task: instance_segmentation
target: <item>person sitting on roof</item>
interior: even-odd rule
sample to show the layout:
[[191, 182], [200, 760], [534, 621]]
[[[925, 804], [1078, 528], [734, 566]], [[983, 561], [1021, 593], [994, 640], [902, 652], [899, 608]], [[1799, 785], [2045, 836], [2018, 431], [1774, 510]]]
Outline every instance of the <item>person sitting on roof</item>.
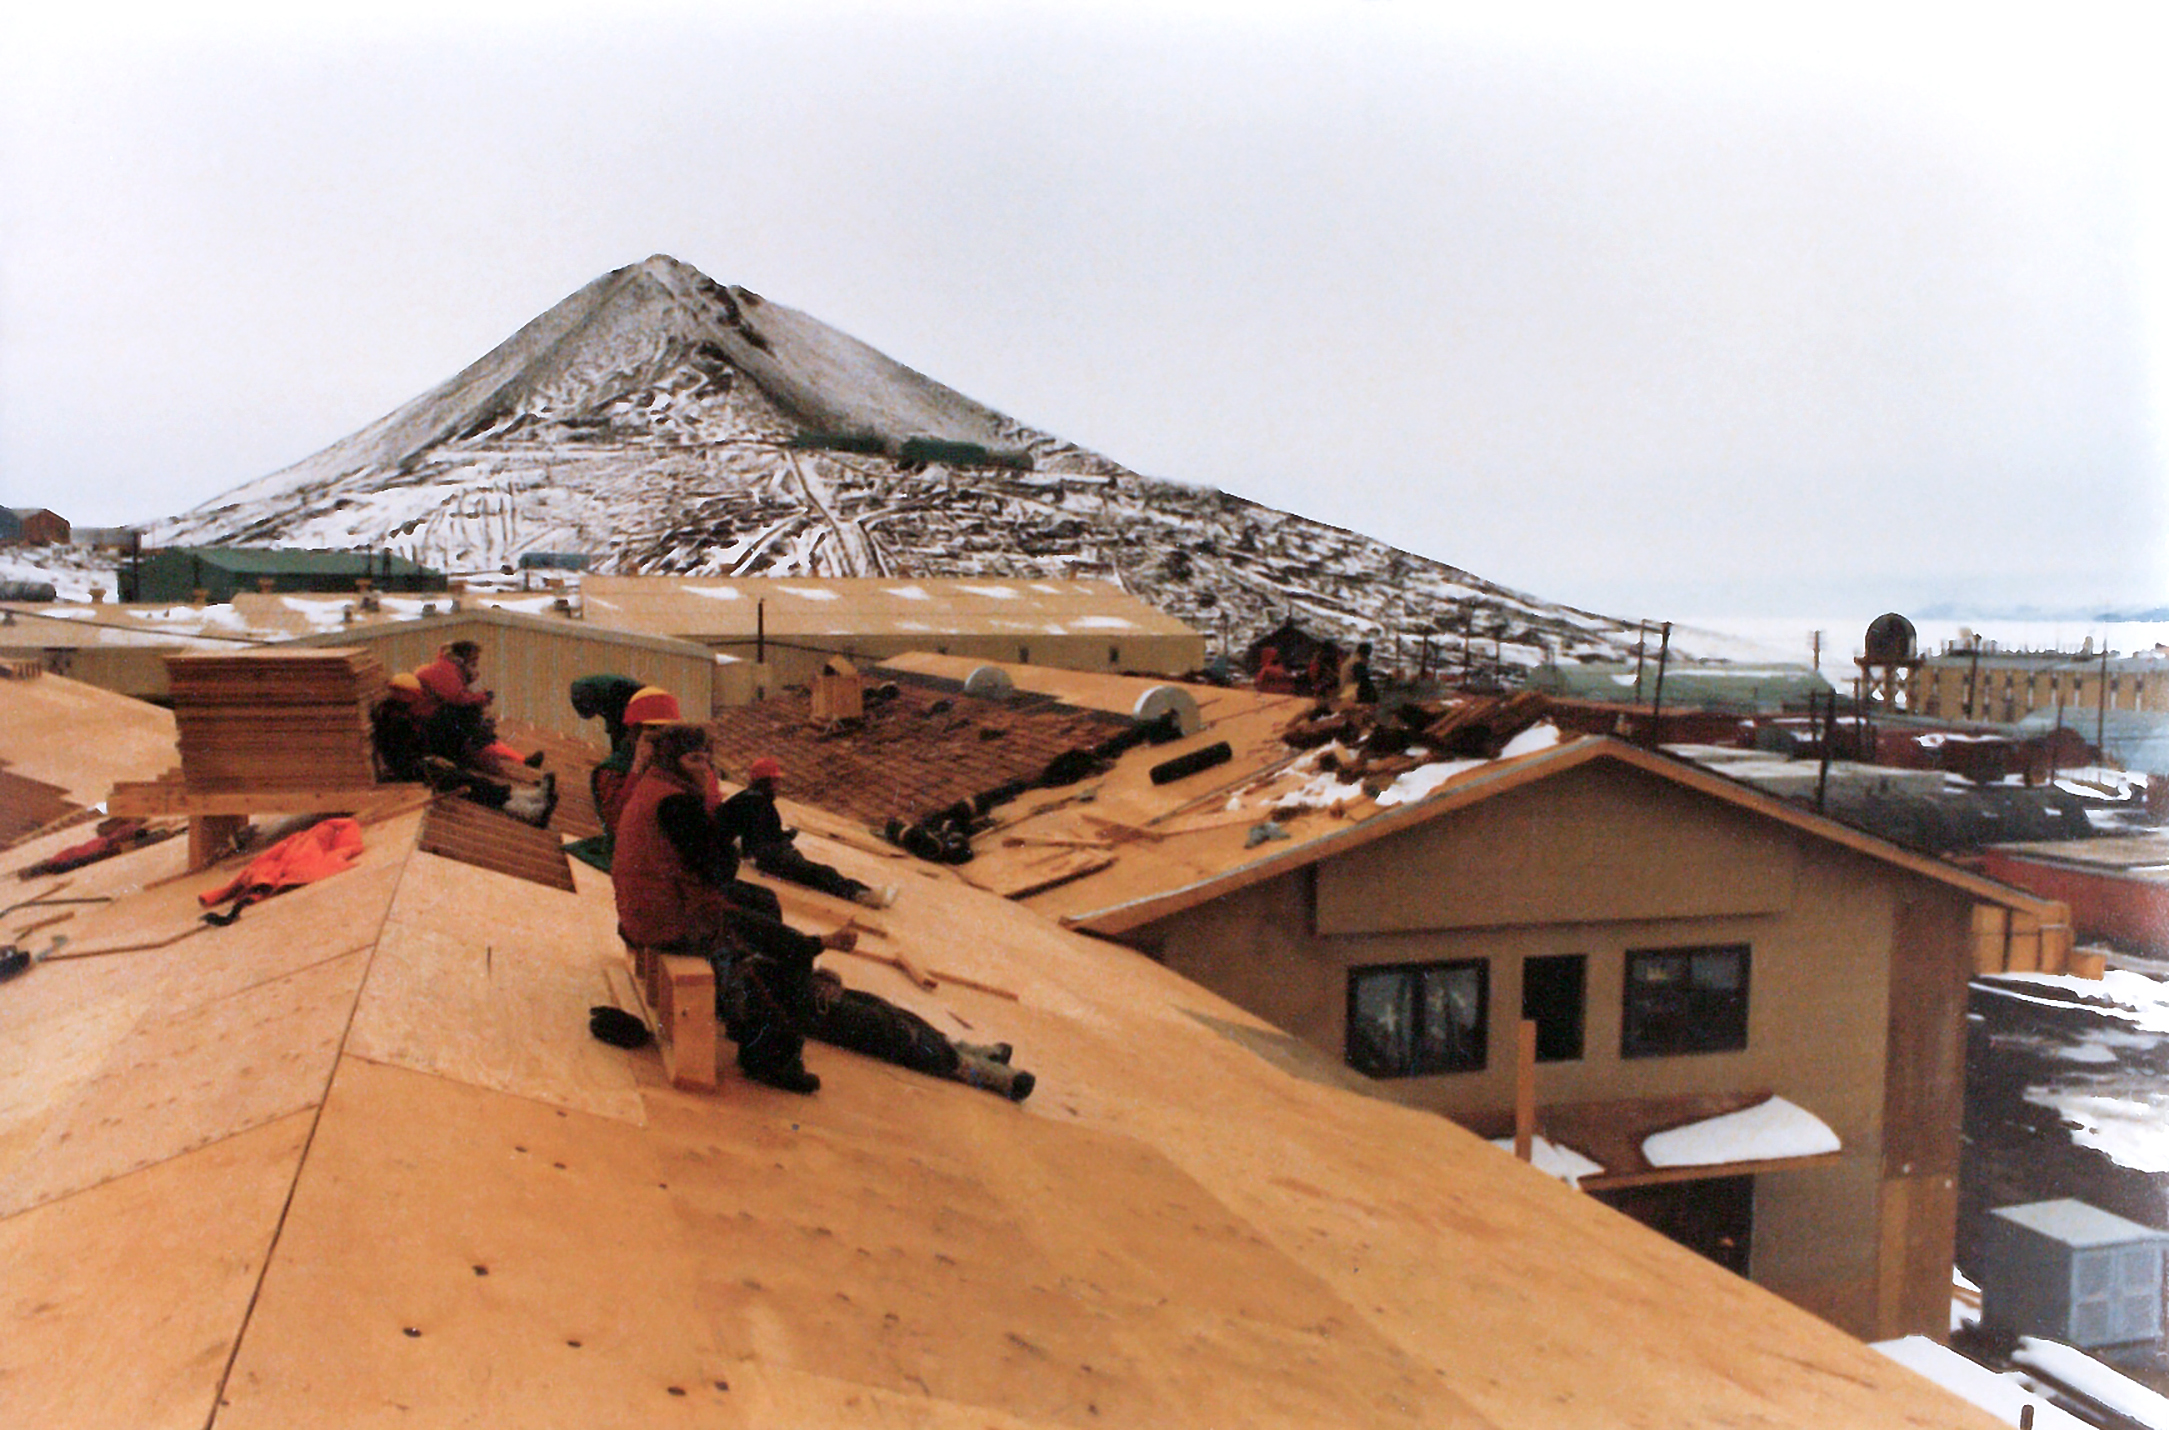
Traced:
[[1374, 683], [1370, 663], [1372, 646], [1368, 641], [1357, 644], [1356, 651], [1342, 662], [1339, 671], [1339, 696], [1342, 701], [1374, 706], [1378, 701], [1378, 692]]
[[601, 718], [604, 722], [606, 738], [613, 756], [633, 738], [626, 717], [627, 704], [643, 689], [641, 682], [622, 675], [598, 673], [578, 678], [570, 683], [569, 696], [572, 707], [582, 719]]
[[1260, 693], [1275, 694], [1294, 694], [1300, 692], [1296, 677], [1283, 665], [1278, 649], [1267, 645], [1261, 653], [1259, 666], [1253, 680], [1254, 689]]
[[432, 701], [414, 674], [402, 673], [390, 678], [386, 694], [371, 710], [371, 734], [379, 782], [426, 783], [438, 791], [454, 791], [473, 802], [505, 812], [535, 826], [546, 828], [557, 804], [555, 774], [546, 774], [537, 785], [516, 788], [435, 754], [426, 714]]
[[730, 895], [738, 859], [712, 817], [719, 800], [705, 726], [680, 722], [647, 732], [648, 761], [634, 780], [619, 814], [611, 872], [621, 935], [634, 945], [706, 957], [716, 969], [717, 1015], [738, 1048], [737, 1063], [750, 1079], [790, 1092], [812, 1093], [820, 1080], [803, 1066], [803, 1022], [812, 1004], [813, 960], [824, 950], [854, 948], [857, 934], [848, 927], [815, 937], [757, 912]]
[[810, 983], [811, 1007], [801, 1010], [806, 1036], [927, 1075], [955, 1080], [1022, 1102], [1037, 1085], [1033, 1073], [1009, 1066], [1012, 1052], [1010, 1044], [977, 1045], [952, 1040], [920, 1016], [873, 994], [846, 987], [833, 972], [815, 969]]
[[775, 759], [764, 757], [750, 765], [746, 787], [722, 803], [717, 817], [725, 833], [736, 838], [746, 858], [764, 873], [872, 908], [887, 908], [897, 896], [895, 885], [876, 889], [829, 866], [810, 859], [795, 847], [796, 830], [785, 827], [775, 799], [783, 768]]
[[418, 668], [413, 674], [429, 701], [424, 714], [433, 753], [455, 764], [494, 774], [504, 765], [519, 764], [540, 768], [544, 752], [537, 750], [525, 757], [497, 739], [496, 726], [486, 710], [495, 698], [491, 690], [476, 688], [482, 650], [475, 640], [457, 640], [440, 648], [436, 661]]
[[591, 771], [590, 786], [596, 812], [607, 836], [613, 834], [633, 781], [648, 762], [642, 738], [644, 729], [677, 723], [682, 719], [676, 696], [658, 686], [638, 687], [623, 706], [619, 718], [626, 735], [614, 744], [610, 755]]

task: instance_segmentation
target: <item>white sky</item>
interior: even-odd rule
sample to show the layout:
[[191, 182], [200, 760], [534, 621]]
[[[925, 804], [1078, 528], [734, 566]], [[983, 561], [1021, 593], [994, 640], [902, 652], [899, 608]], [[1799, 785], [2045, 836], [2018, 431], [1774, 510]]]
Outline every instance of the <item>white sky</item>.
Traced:
[[1154, 475], [1211, 485], [1373, 535], [1543, 596], [1621, 615], [2169, 603], [2169, 477], [2159, 433], [2169, 328], [2169, 142], [2161, 25], [2144, 6], [1806, 6], [1091, 3], [427, 4], [136, 7], [93, 2], [0, 10], [0, 499], [100, 524], [168, 514], [312, 453], [445, 378], [588, 280], [659, 250], [805, 311], [990, 405]]

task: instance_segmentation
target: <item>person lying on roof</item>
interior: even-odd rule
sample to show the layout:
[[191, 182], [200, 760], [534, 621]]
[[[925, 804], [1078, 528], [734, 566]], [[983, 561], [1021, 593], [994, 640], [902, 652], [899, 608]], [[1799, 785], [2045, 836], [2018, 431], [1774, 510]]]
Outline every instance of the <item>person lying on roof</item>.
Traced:
[[977, 1045], [953, 1040], [917, 1014], [870, 993], [846, 987], [833, 972], [814, 969], [810, 985], [811, 1005], [800, 1010], [807, 1037], [932, 1076], [954, 1080], [1021, 1102], [1034, 1090], [1037, 1081], [1031, 1072], [1010, 1066], [1012, 1051], [1010, 1044]]
[[855, 948], [856, 932], [846, 927], [818, 937], [796, 930], [734, 895], [737, 855], [712, 816], [720, 803], [705, 726], [681, 723], [648, 730], [643, 742], [649, 760], [633, 780], [618, 816], [611, 872], [621, 934], [632, 945], [707, 958], [715, 970], [717, 1012], [727, 1036], [738, 1045], [737, 1064], [750, 1079], [799, 1094], [815, 1092], [821, 1084], [802, 1062], [805, 1014], [812, 1002], [813, 961], [823, 950]]
[[872, 908], [886, 908], [894, 901], [897, 891], [894, 885], [877, 889], [844, 875], [833, 867], [810, 859], [795, 847], [795, 831], [784, 826], [775, 798], [782, 771], [779, 762], [765, 757], [754, 761], [748, 771], [748, 785], [721, 805], [717, 818], [726, 833], [736, 838], [746, 858], [764, 873]]

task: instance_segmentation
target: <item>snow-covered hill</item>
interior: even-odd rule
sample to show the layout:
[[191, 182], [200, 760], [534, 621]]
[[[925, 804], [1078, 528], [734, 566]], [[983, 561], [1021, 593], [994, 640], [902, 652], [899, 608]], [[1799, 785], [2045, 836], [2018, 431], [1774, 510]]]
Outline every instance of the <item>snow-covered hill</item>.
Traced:
[[[453, 572], [496, 571], [526, 551], [583, 551], [603, 572], [853, 576], [1108, 576], [1200, 628], [1246, 640], [1291, 613], [1311, 628], [1345, 637], [1473, 636], [1512, 663], [1622, 655], [1635, 637], [1621, 622], [1541, 601], [1366, 537], [1215, 491], [1151, 478], [994, 412], [809, 317], [661, 255], [598, 279], [537, 318], [459, 375], [324, 451], [151, 528], [147, 543], [241, 543], [389, 550]], [[936, 449], [934, 461], [904, 445], [919, 438], [974, 447]]]

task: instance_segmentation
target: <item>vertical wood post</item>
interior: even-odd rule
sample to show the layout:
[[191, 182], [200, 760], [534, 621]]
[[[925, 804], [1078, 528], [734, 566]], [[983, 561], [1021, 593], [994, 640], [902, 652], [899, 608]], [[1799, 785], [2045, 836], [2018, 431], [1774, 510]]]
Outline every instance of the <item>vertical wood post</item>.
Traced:
[[1515, 1121], [1514, 1148], [1516, 1157], [1526, 1163], [1532, 1160], [1535, 1119], [1534, 1069], [1537, 1038], [1537, 1024], [1534, 1020], [1522, 1019], [1518, 1026], [1515, 1093]]

